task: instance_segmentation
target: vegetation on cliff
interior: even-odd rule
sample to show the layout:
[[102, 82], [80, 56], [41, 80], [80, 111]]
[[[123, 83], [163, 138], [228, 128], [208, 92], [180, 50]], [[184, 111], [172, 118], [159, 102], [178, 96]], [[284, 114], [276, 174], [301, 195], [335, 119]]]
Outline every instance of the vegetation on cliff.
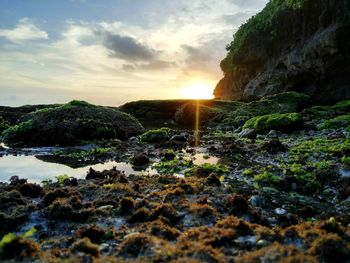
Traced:
[[314, 101], [325, 103], [333, 103], [345, 98], [350, 98], [350, 93], [348, 87], [348, 80], [349, 70], [350, 58], [347, 51], [349, 47], [349, 39], [350, 3], [346, 0], [333, 1], [323, 0], [270, 0], [262, 11], [248, 20], [234, 35], [234, 39], [227, 47], [228, 54], [221, 62], [221, 67], [225, 75], [223, 79], [219, 82], [215, 90], [215, 96], [219, 98], [241, 100], [254, 100], [264, 96], [291, 90], [309, 94]]

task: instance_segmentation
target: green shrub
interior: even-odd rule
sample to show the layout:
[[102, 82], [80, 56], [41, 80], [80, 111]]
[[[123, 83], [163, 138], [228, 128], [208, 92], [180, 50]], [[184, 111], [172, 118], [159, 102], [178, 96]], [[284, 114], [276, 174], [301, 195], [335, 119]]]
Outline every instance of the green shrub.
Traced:
[[276, 33], [272, 28], [273, 23], [276, 16], [283, 11], [289, 10], [293, 11], [302, 8], [306, 0], [271, 0], [266, 6], [263, 11], [252, 17], [244, 24], [243, 24], [235, 34], [234, 39], [231, 44], [226, 47], [229, 52], [226, 58], [221, 62], [222, 68], [234, 68], [235, 66], [234, 59], [239, 52], [240, 52], [242, 48], [248, 41], [250, 36], [258, 32], [263, 32], [270, 35], [270, 39], [276, 39]]
[[60, 175], [55, 177], [57, 179], [57, 183], [60, 185], [64, 185], [67, 180], [69, 180], [69, 176], [65, 174], [64, 175]]
[[289, 132], [294, 130], [301, 126], [302, 122], [302, 118], [300, 114], [296, 113], [286, 113], [284, 114], [277, 113], [273, 114], [265, 115], [262, 116], [254, 117], [249, 120], [244, 124], [243, 129], [247, 129], [248, 128], [256, 130], [259, 133], [266, 133], [272, 130], [278, 130], [284, 132]]

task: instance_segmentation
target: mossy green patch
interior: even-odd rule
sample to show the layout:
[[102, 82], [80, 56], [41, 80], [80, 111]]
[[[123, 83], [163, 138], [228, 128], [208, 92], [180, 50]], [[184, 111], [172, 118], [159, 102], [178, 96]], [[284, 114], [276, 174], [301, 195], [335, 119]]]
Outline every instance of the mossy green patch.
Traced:
[[155, 143], [164, 142], [170, 139], [171, 129], [164, 127], [163, 128], [150, 130], [140, 135], [140, 138], [141, 142], [148, 143]]
[[189, 168], [193, 165], [193, 162], [190, 160], [179, 160], [178, 158], [174, 158], [173, 160], [156, 163], [153, 167], [161, 174], [173, 174]]
[[273, 42], [277, 37], [276, 26], [273, 22], [277, 16], [284, 12], [295, 11], [301, 8], [306, 1], [307, 0], [275, 0], [269, 2], [263, 10], [263, 11], [249, 19], [246, 23], [241, 26], [234, 36], [234, 40], [226, 47], [229, 52], [226, 57], [221, 63], [221, 68], [228, 68], [232, 69], [235, 68], [235, 58], [241, 53], [242, 49], [248, 42], [251, 37], [259, 32], [263, 32], [267, 34], [266, 38], [269, 42]]
[[349, 111], [350, 109], [350, 100], [345, 100], [337, 103], [333, 106], [331, 107], [338, 110], [340, 110]]
[[342, 115], [329, 120], [324, 121], [319, 127], [321, 129], [330, 129], [347, 128], [349, 125], [350, 127], [350, 114], [346, 115]]
[[26, 136], [26, 134], [31, 132], [33, 128], [33, 122], [32, 120], [28, 120], [17, 125], [11, 126], [2, 132], [2, 135], [5, 137], [12, 136], [10, 135], [16, 134], [16, 136], [20, 138], [24, 136]]
[[56, 151], [55, 154], [65, 158], [76, 159], [86, 158], [93, 157], [99, 157], [112, 153], [112, 148], [95, 148], [95, 149], [80, 151], [67, 152], [61, 151]]
[[262, 173], [254, 176], [254, 181], [260, 184], [267, 184], [278, 185], [281, 180], [280, 176], [276, 175], [273, 174], [273, 173], [266, 171], [265, 171]]
[[10, 144], [14, 144], [36, 146], [46, 146], [59, 145], [63, 146], [80, 144], [83, 140], [87, 141], [103, 139], [125, 139], [140, 134], [144, 131], [140, 123], [133, 117], [125, 113], [112, 108], [93, 105], [82, 101], [74, 101], [57, 107], [49, 108], [45, 108], [41, 110], [29, 113], [21, 118], [21, 123], [6, 130], [3, 132], [4, 141]]
[[293, 154], [317, 154], [321, 153], [324, 155], [335, 154], [340, 153], [344, 151], [350, 151], [350, 140], [349, 138], [343, 139], [337, 139], [318, 138], [314, 139], [311, 139], [303, 141], [299, 144], [291, 148], [290, 153]]
[[0, 118], [0, 134], [5, 130], [9, 128], [10, 127], [8, 122], [6, 122], [1, 116]]
[[310, 98], [306, 95], [295, 92], [287, 92], [269, 96], [267, 96], [260, 100], [247, 103], [243, 103], [236, 109], [227, 114], [226, 115], [222, 122], [224, 124], [229, 124], [235, 126], [242, 126], [247, 121], [253, 117], [272, 114], [277, 113], [290, 113], [297, 112], [303, 109], [309, 105]]
[[38, 256], [40, 249], [39, 245], [28, 238], [35, 234], [36, 229], [33, 227], [22, 235], [16, 235], [13, 233], [9, 233], [2, 238], [0, 242], [0, 259], [4, 260], [13, 259], [18, 259], [15, 261], [27, 262], [29, 258], [33, 259]]
[[248, 128], [256, 130], [259, 133], [266, 133], [272, 130], [278, 130], [284, 132], [288, 132], [293, 131], [300, 127], [302, 123], [302, 118], [300, 114], [296, 113], [286, 113], [284, 114], [277, 113], [273, 114], [265, 115], [262, 116], [254, 117], [249, 120], [244, 124], [243, 129], [248, 129]]
[[194, 175], [198, 177], [206, 177], [210, 175], [212, 173], [214, 173], [220, 176], [227, 174], [230, 172], [229, 166], [221, 164], [217, 164], [203, 163], [205, 164], [197, 165], [195, 166], [185, 172], [185, 176], [192, 176]]
[[344, 156], [341, 158], [341, 162], [346, 165], [349, 165], [350, 167], [350, 156]]
[[251, 169], [245, 169], [242, 174], [245, 176], [250, 176], [254, 174], [254, 171]]

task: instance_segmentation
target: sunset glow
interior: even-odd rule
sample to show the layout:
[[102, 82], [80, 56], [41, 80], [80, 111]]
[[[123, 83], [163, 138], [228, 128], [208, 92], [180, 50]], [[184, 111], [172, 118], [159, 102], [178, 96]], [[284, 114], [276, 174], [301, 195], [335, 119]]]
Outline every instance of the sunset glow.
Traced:
[[213, 93], [213, 87], [206, 83], [196, 83], [182, 89], [181, 95], [186, 99], [212, 99], [214, 98]]

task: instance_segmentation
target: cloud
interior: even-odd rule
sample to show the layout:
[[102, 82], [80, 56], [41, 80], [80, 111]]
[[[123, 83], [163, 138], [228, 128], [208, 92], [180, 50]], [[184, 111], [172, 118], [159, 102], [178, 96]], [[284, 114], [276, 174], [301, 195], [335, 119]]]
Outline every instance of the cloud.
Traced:
[[[219, 65], [221, 60], [226, 54], [225, 46], [232, 41], [232, 35], [238, 26], [245, 13], [253, 12], [258, 4], [268, 0], [211, 0], [205, 1], [199, 0], [153, 1], [141, 1], [136, 4], [129, 1], [120, 1], [120, 7], [127, 11], [114, 13], [110, 16], [103, 12], [98, 12], [95, 17], [88, 12], [70, 16], [63, 16], [58, 11], [56, 16], [62, 16], [58, 22], [54, 18], [51, 26], [51, 18], [37, 17], [35, 19], [45, 19], [50, 40], [37, 42], [29, 41], [22, 45], [4, 45], [0, 52], [0, 102], [5, 100], [9, 104], [15, 104], [9, 100], [11, 95], [18, 94], [16, 104], [23, 103], [55, 102], [57, 97], [61, 101], [70, 98], [87, 99], [95, 103], [117, 105], [127, 101], [141, 99], [172, 98], [179, 97], [181, 88], [198, 81], [211, 83], [214, 87], [222, 75]], [[0, 36], [16, 43], [22, 43], [27, 40], [49, 39], [48, 34], [38, 25], [27, 19], [22, 19], [12, 28], [0, 28]], [[116, 10], [119, 1], [105, 1], [104, 9]], [[72, 0], [80, 3], [82, 10], [84, 4], [90, 8], [92, 1]], [[57, 95], [56, 90], [63, 92], [61, 97]], [[15, 86], [23, 88], [14, 91]], [[63, 2], [58, 5], [66, 6]], [[3, 90], [8, 87], [6, 94]]]
[[233, 4], [240, 8], [241, 9], [248, 8], [246, 9], [255, 10], [260, 9], [265, 6], [267, 1], [265, 0], [227, 0], [228, 2]]
[[237, 27], [248, 20], [255, 12], [249, 11], [245, 12], [240, 12], [230, 15], [225, 15], [222, 17], [224, 21], [228, 24], [235, 26], [237, 26]]
[[152, 49], [133, 38], [128, 36], [123, 36], [116, 34], [106, 33], [106, 38], [104, 42], [105, 47], [109, 49], [111, 56], [121, 58], [125, 60], [150, 61], [156, 60], [156, 52]]
[[125, 64], [121, 67], [125, 71], [146, 70], [151, 71], [157, 70], [158, 71], [167, 69], [173, 67], [177, 66], [178, 65], [174, 62], [172, 62], [161, 60], [156, 60], [146, 63], [141, 63], [129, 64]]
[[22, 18], [18, 23], [14, 29], [0, 29], [0, 36], [5, 38], [14, 43], [18, 44], [26, 41], [33, 40], [48, 39], [48, 34], [44, 31], [41, 30], [35, 25], [27, 18]]
[[192, 63], [194, 61], [197, 63], [203, 63], [207, 62], [211, 60], [211, 56], [210, 53], [206, 52], [207, 50], [204, 49], [204, 47], [194, 47], [186, 45], [183, 45], [183, 49], [187, 52], [188, 56], [186, 60], [188, 63]]

